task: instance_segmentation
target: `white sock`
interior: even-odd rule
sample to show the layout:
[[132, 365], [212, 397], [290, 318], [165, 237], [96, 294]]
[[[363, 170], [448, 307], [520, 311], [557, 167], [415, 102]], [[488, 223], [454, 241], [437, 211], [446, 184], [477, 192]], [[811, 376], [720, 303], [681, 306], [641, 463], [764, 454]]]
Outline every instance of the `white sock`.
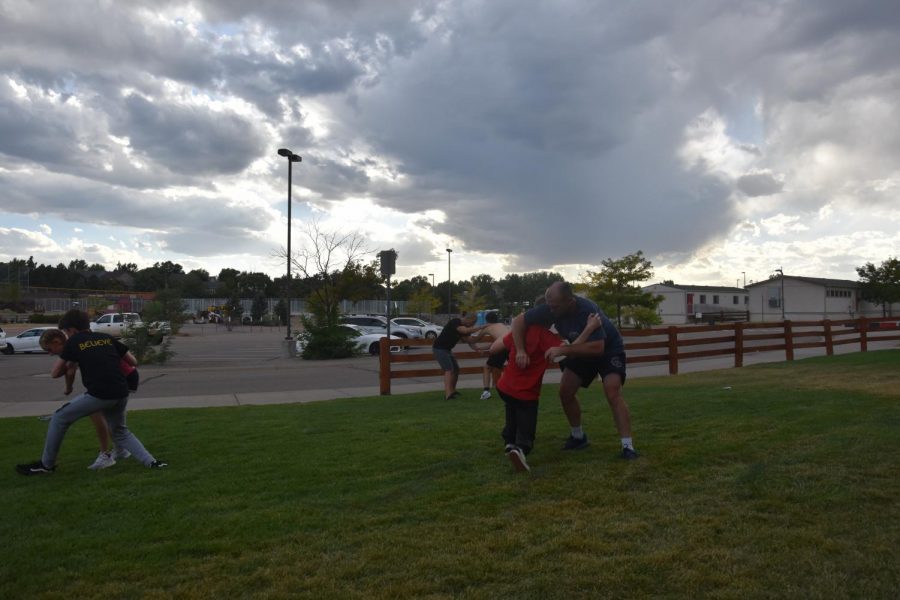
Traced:
[[622, 446], [623, 448], [634, 449], [632, 437], [622, 437], [621, 440]]
[[571, 427], [571, 436], [576, 439], [583, 439], [584, 437], [584, 433], [581, 426], [577, 426], [579, 427]]

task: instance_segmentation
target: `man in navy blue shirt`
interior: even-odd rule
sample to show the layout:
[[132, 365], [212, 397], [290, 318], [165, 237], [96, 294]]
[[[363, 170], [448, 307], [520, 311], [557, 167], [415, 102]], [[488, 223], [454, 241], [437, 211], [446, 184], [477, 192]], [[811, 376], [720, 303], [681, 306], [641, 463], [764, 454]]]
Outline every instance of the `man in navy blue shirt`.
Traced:
[[591, 334], [587, 342], [551, 348], [547, 353], [547, 358], [552, 360], [561, 357], [560, 401], [571, 428], [571, 432], [562, 449], [581, 449], [588, 446], [588, 438], [582, 429], [580, 405], [576, 396], [579, 387], [587, 388], [599, 374], [622, 444], [622, 459], [637, 459], [631, 434], [629, 410], [621, 391], [626, 378], [626, 361], [623, 338], [616, 328], [594, 303], [584, 298], [575, 296], [570, 285], [564, 282], [555, 282], [545, 291], [546, 304], [536, 306], [512, 321], [512, 334], [517, 353], [517, 365], [521, 368], [527, 367], [529, 359], [524, 349], [524, 333], [529, 325], [536, 324], [548, 327], [554, 326], [561, 337], [568, 342], [573, 342], [584, 329], [591, 314], [599, 314], [603, 325]]

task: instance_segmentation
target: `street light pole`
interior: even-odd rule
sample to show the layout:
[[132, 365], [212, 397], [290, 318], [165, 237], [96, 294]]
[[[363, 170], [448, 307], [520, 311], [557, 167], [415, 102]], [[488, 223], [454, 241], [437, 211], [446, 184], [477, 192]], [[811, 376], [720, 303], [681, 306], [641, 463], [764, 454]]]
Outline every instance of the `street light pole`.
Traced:
[[[431, 281], [432, 289], [430, 295], [433, 299], [434, 291], [435, 287], [434, 278], [435, 277], [433, 273], [429, 274], [427, 274], [431, 277]], [[432, 305], [432, 310], [430, 311], [429, 312], [431, 320], [434, 321], [434, 311], [433, 313], [434, 306], [432, 302], [431, 307]]]
[[742, 272], [743, 280], [743, 287], [746, 288], [746, 273], [744, 272]]
[[286, 311], [286, 340], [291, 340], [291, 313], [290, 306], [291, 260], [292, 256], [291, 251], [291, 226], [292, 218], [291, 214], [292, 202], [292, 164], [295, 162], [301, 162], [303, 158], [286, 148], [281, 148], [276, 152], [281, 156], [288, 158], [288, 183], [287, 228], [287, 268], [285, 289]]
[[451, 259], [452, 249], [448, 248], [446, 250], [448, 254], [448, 313], [448, 321], [450, 318], [451, 313], [452, 297], [452, 290], [451, 267]]

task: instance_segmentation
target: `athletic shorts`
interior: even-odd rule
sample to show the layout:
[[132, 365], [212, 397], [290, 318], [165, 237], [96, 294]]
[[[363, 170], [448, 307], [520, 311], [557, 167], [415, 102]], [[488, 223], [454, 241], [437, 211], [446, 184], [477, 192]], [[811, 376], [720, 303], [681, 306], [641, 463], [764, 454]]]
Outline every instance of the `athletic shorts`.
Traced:
[[509, 356], [509, 350], [503, 350], [505, 351], [494, 354], [491, 354], [486, 363], [487, 366], [492, 368], [503, 369], [507, 361]]
[[625, 352], [609, 356], [605, 355], [598, 359], [570, 358], [565, 359], [559, 363], [560, 369], [563, 371], [567, 369], [572, 371], [578, 375], [581, 380], [581, 387], [587, 388], [599, 374], [601, 380], [611, 373], [618, 373], [624, 385], [626, 378], [626, 357]]
[[450, 371], [459, 372], [459, 365], [456, 359], [450, 350], [439, 348], [433, 348], [433, 354], [442, 370], [446, 372]]

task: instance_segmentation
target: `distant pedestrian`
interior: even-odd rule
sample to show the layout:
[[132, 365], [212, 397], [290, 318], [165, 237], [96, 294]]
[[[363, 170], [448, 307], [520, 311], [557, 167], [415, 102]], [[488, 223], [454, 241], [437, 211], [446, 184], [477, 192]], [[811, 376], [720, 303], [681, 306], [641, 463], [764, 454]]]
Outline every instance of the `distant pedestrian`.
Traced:
[[164, 468], [168, 465], [152, 456], [126, 426], [126, 411], [129, 392], [127, 381], [120, 368], [120, 362], [123, 358], [133, 364], [136, 362], [127, 347], [106, 334], [91, 331], [89, 316], [76, 308], [65, 313], [59, 324], [59, 328], [68, 334], [68, 339], [51, 371], [51, 376], [56, 378], [65, 376], [74, 363], [81, 370], [82, 380], [86, 392], [78, 396], [55, 412], [50, 421], [41, 459], [32, 463], [16, 465], [16, 471], [23, 475], [36, 475], [49, 473], [55, 470], [58, 453], [67, 430], [76, 421], [99, 411], [103, 414], [117, 448], [123, 448], [148, 468]]
[[472, 342], [468, 336], [481, 330], [485, 326], [474, 326], [476, 316], [463, 314], [461, 318], [452, 318], [442, 330], [433, 343], [433, 354], [439, 365], [444, 372], [443, 382], [444, 382], [445, 399], [453, 399], [460, 396], [456, 389], [459, 376], [459, 364], [451, 352], [459, 341], [463, 340], [471, 344]]

